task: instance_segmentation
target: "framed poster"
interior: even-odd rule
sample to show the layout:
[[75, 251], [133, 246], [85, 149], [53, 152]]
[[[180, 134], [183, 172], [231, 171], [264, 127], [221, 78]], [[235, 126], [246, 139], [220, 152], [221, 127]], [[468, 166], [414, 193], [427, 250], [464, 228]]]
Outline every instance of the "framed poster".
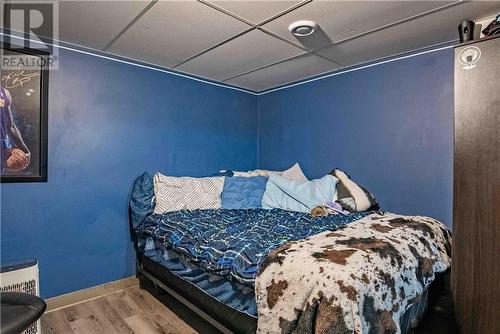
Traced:
[[15, 67], [0, 68], [0, 132], [1, 158], [0, 162], [1, 176], [1, 182], [47, 182], [47, 138], [48, 80], [48, 69], [42, 65], [48, 53], [37, 50], [22, 48], [11, 49], [2, 43], [0, 53], [3, 61], [5, 57], [19, 60]]

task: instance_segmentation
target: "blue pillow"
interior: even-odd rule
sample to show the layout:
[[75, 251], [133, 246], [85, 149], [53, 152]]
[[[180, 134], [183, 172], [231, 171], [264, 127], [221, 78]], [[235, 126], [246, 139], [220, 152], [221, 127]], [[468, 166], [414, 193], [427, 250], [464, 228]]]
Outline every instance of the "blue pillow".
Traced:
[[310, 212], [315, 206], [324, 205], [327, 201], [332, 201], [336, 192], [336, 186], [338, 179], [331, 175], [326, 175], [322, 178], [306, 182], [291, 180], [281, 176], [275, 175], [271, 175], [267, 184], [265, 192], [262, 199], [262, 207], [266, 209], [278, 208], [286, 210], [304, 212]]
[[261, 208], [262, 197], [266, 188], [267, 177], [259, 176], [255, 177], [226, 177], [221, 198], [221, 207], [224, 209], [244, 209]]
[[130, 209], [130, 215], [131, 223], [135, 229], [143, 220], [147, 216], [153, 213], [154, 209], [154, 186], [152, 177], [146, 172], [145, 172], [135, 180], [132, 191], [129, 205]]

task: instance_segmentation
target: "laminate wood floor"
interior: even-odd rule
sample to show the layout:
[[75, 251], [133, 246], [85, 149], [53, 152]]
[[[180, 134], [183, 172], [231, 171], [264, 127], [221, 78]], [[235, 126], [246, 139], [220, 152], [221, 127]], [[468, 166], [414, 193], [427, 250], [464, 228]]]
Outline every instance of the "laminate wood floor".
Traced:
[[41, 318], [42, 332], [46, 334], [112, 334], [117, 333], [140, 334], [171, 334], [198, 333], [148, 292], [137, 287], [129, 289], [47, 313]]
[[[220, 333], [218, 331], [172, 298], [158, 290], [144, 290], [137, 286], [129, 289], [61, 309], [46, 313], [41, 320], [43, 334], [113, 334], [117, 333], [136, 334], [170, 334], [199, 333], [209, 334]], [[435, 285], [430, 294], [429, 307], [419, 326], [411, 334], [454, 334], [458, 333], [454, 319], [452, 303], [448, 285], [443, 283]], [[155, 294], [162, 302], [150, 294]], [[188, 322], [198, 330], [196, 330], [184, 321]]]

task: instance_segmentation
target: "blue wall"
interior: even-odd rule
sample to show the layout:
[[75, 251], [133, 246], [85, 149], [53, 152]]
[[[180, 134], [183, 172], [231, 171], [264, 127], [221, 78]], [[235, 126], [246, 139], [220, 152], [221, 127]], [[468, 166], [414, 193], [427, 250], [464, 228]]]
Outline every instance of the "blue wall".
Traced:
[[1, 185], [1, 260], [36, 256], [40, 261], [42, 296], [49, 297], [133, 275], [135, 258], [127, 221], [127, 200], [133, 179], [144, 170], [160, 170], [173, 175], [207, 175], [224, 168], [244, 170], [255, 168], [285, 169], [298, 160], [308, 177], [319, 177], [336, 167], [344, 169], [375, 194], [384, 209], [402, 213], [430, 215], [451, 226], [452, 184], [453, 61], [452, 50], [435, 52], [347, 73], [262, 95], [256, 96], [154, 71], [99, 58], [61, 50], [60, 70], [50, 72], [49, 117], [49, 182], [43, 183]]
[[453, 50], [447, 49], [343, 74], [259, 96], [259, 164], [260, 168], [283, 169], [298, 161], [309, 177], [319, 177], [336, 167], [343, 169], [373, 193], [381, 204], [383, 209], [401, 213], [429, 215], [438, 219], [451, 226], [452, 195], [453, 86]]
[[1, 261], [26, 257], [39, 258], [42, 297], [49, 297], [134, 275], [135, 258], [130, 236], [127, 217], [127, 200], [133, 179], [145, 170], [154, 171], [159, 170], [175, 175], [207, 175], [224, 168], [249, 169], [256, 167], [257, 97], [252, 95], [179, 77], [99, 58], [61, 50], [59, 70], [50, 72], [49, 113], [49, 166], [47, 183], [18, 184], [1, 184]]

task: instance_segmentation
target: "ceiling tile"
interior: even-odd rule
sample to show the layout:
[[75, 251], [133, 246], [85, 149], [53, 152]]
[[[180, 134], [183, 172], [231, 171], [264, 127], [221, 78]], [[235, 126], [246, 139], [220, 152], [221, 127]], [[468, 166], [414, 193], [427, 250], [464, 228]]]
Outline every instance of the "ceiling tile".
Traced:
[[258, 30], [253, 30], [225, 44], [195, 58], [175, 68], [178, 70], [183, 71], [216, 80], [221, 80], [244, 72], [259, 67], [287, 58], [303, 53], [303, 50], [266, 34]]
[[165, 67], [170, 67], [244, 30], [250, 26], [242, 22], [201, 3], [192, 1], [159, 1], [112, 45], [108, 51], [121, 56], [137, 59]]
[[[294, 42], [298, 42], [311, 49], [315, 49], [388, 24], [447, 4], [452, 1], [337, 1], [313, 1], [263, 26], [275, 33]], [[314, 20], [319, 26], [319, 30], [310, 36], [299, 38], [292, 35], [288, 30], [288, 25], [297, 20]]]
[[68, 42], [95, 49], [102, 49], [138, 14], [148, 5], [149, 1], [59, 1], [59, 39]]
[[411, 51], [445, 42], [453, 41], [458, 39], [458, 32], [457, 27], [460, 22], [466, 19], [475, 19], [494, 14], [500, 10], [500, 2], [477, 1], [479, 2], [467, 2], [402, 24], [335, 45], [317, 52], [345, 66], [357, 64], [374, 60], [380, 58]]
[[236, 1], [208, 1], [226, 10], [251, 22], [256, 24], [265, 20], [301, 2], [302, 1]]
[[339, 68], [337, 65], [316, 55], [309, 54], [305, 54], [284, 62], [234, 78], [225, 82], [227, 83], [257, 91], [260, 91], [320, 74], [326, 72], [335, 70]]

